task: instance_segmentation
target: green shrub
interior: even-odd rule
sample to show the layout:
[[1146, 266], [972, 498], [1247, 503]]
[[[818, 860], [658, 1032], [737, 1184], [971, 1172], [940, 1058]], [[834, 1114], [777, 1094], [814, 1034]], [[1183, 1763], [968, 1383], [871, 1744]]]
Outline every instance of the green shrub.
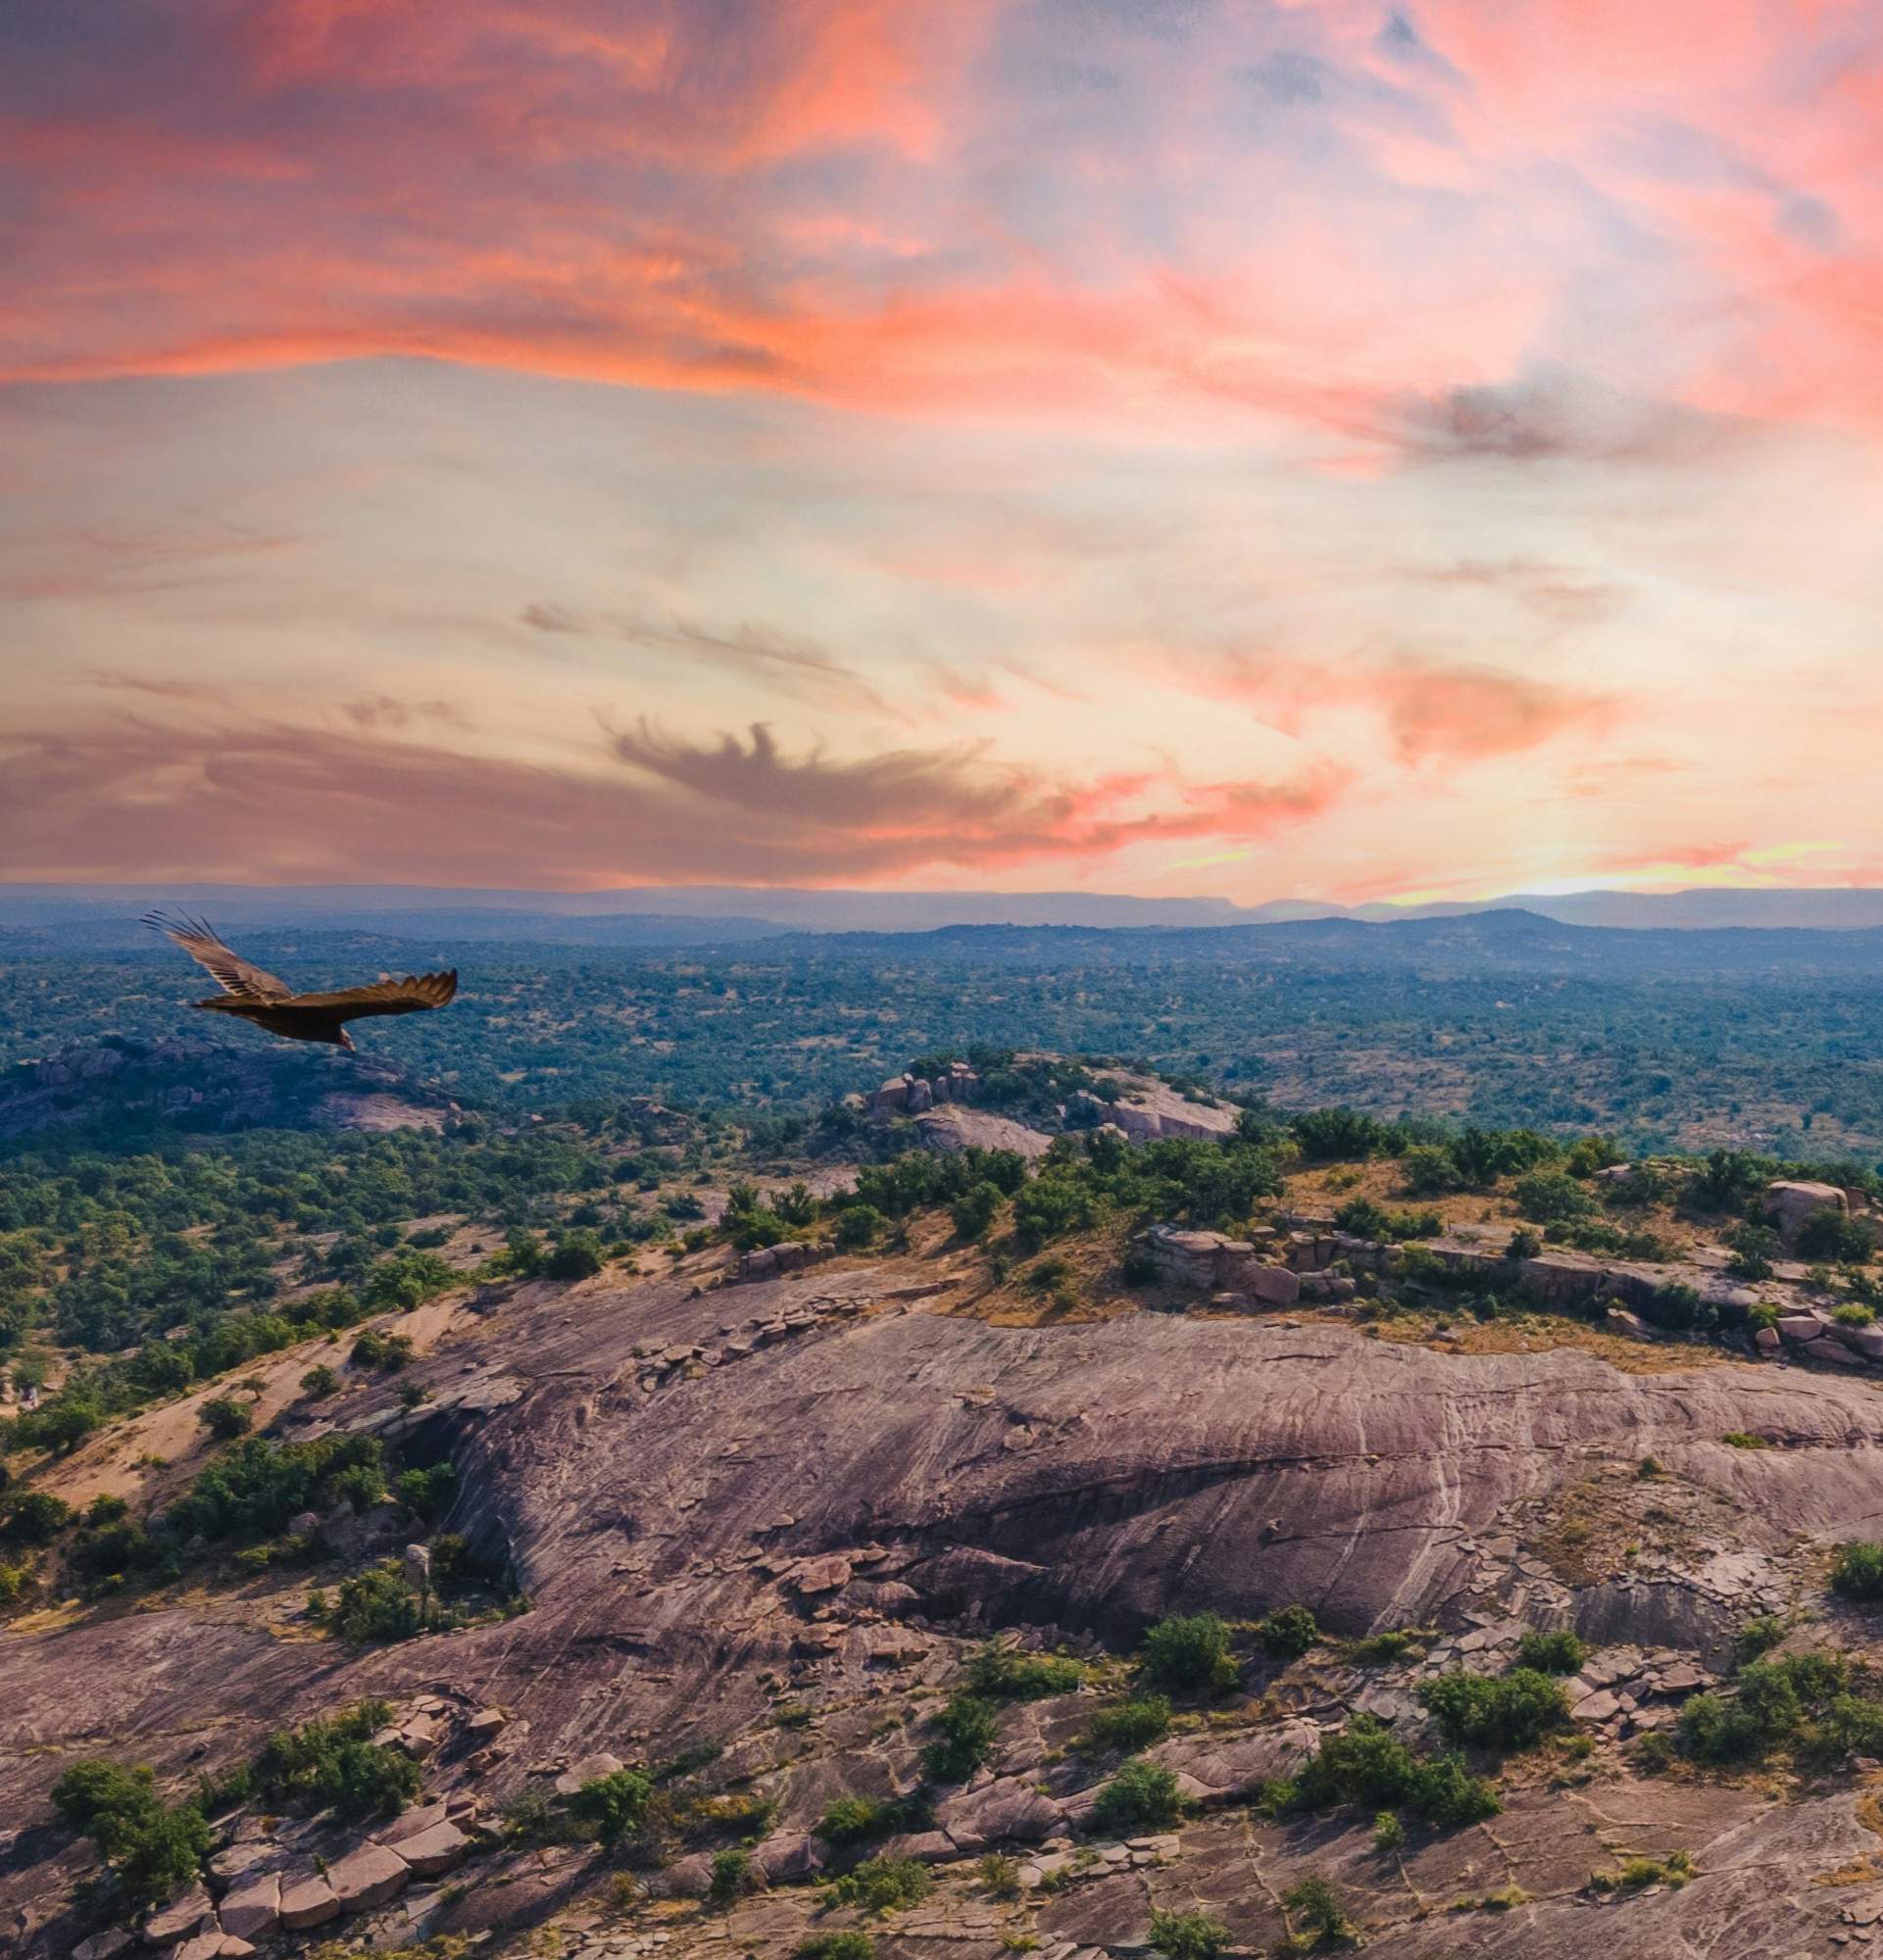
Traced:
[[850, 1796], [838, 1799], [827, 1808], [815, 1829], [818, 1835], [833, 1845], [863, 1843], [891, 1835], [901, 1822], [901, 1807], [893, 1801], [864, 1796]]
[[10, 1492], [0, 1502], [0, 1543], [23, 1545], [42, 1545], [48, 1544], [72, 1519], [71, 1507], [66, 1501], [48, 1493], [31, 1490]]
[[1220, 1693], [1236, 1686], [1238, 1670], [1229, 1649], [1229, 1631], [1217, 1615], [1209, 1613], [1168, 1618], [1148, 1629], [1139, 1649], [1140, 1668], [1146, 1680], [1158, 1687], [1182, 1691]]
[[391, 1709], [383, 1700], [362, 1700], [335, 1716], [272, 1734], [252, 1768], [253, 1788], [278, 1802], [302, 1802], [316, 1811], [332, 1807], [351, 1820], [397, 1815], [418, 1793], [421, 1780], [419, 1766], [399, 1749], [372, 1742], [371, 1737], [390, 1722]]
[[991, 1182], [983, 1181], [972, 1186], [954, 1200], [950, 1207], [951, 1220], [957, 1233], [965, 1240], [977, 1241], [987, 1232], [1004, 1200], [1001, 1190]]
[[404, 1507], [428, 1524], [448, 1509], [455, 1493], [457, 1474], [455, 1466], [448, 1460], [443, 1460], [427, 1469], [412, 1469], [401, 1473], [394, 1483], [393, 1494]]
[[1513, 1231], [1505, 1249], [1504, 1256], [1511, 1260], [1529, 1260], [1540, 1256], [1544, 1249], [1544, 1242], [1538, 1233], [1528, 1228], [1519, 1228]]
[[228, 1441], [248, 1432], [252, 1425], [252, 1412], [248, 1403], [229, 1396], [218, 1396], [205, 1401], [199, 1406], [198, 1419], [215, 1439]]
[[1094, 1827], [1113, 1836], [1125, 1836], [1135, 1832], [1164, 1829], [1179, 1820], [1182, 1805], [1174, 1773], [1139, 1757], [1125, 1761], [1099, 1793], [1092, 1814]]
[[967, 1693], [956, 1693], [934, 1719], [942, 1739], [930, 1746], [925, 1756], [929, 1774], [942, 1783], [963, 1783], [991, 1756], [998, 1732], [998, 1716], [993, 1702]]
[[828, 1932], [809, 1937], [796, 1948], [794, 1960], [873, 1960], [875, 1950], [873, 1938], [867, 1933], [856, 1928]]
[[1327, 1881], [1310, 1875], [1282, 1894], [1282, 1906], [1292, 1922], [1298, 1922], [1304, 1932], [1313, 1936], [1317, 1943], [1347, 1939], [1354, 1931], [1338, 1892]]
[[585, 1782], [570, 1800], [570, 1810], [575, 1817], [594, 1826], [600, 1842], [609, 1846], [641, 1826], [653, 1789], [651, 1778], [642, 1771], [624, 1769]]
[[1085, 1745], [1090, 1748], [1137, 1751], [1162, 1740], [1168, 1732], [1172, 1711], [1167, 1697], [1161, 1695], [1138, 1695], [1094, 1712], [1085, 1734]]
[[1403, 1848], [1406, 1838], [1405, 1827], [1398, 1814], [1391, 1810], [1383, 1810], [1376, 1816], [1373, 1833], [1373, 1847], [1382, 1854], [1394, 1853]]
[[1265, 1653], [1275, 1658], [1294, 1659], [1306, 1654], [1320, 1637], [1313, 1610], [1301, 1604], [1294, 1604], [1270, 1613], [1256, 1627], [1256, 1639]]
[[879, 1914], [899, 1910], [920, 1902], [932, 1890], [932, 1879], [926, 1867], [914, 1859], [878, 1856], [867, 1860], [831, 1883], [829, 1889], [834, 1899], [864, 1911]]
[[1743, 1623], [1736, 1636], [1735, 1651], [1738, 1661], [1744, 1662], [1758, 1659], [1783, 1641], [1789, 1630], [1788, 1621], [1779, 1614], [1757, 1615]]
[[1732, 1253], [1728, 1269], [1737, 1277], [1755, 1282], [1772, 1277], [1774, 1260], [1780, 1256], [1782, 1249], [1778, 1234], [1769, 1226], [1750, 1221], [1741, 1221], [1725, 1237]]
[[1758, 1761], [1774, 1749], [1784, 1748], [1807, 1760], [1828, 1760], [1852, 1751], [1870, 1755], [1883, 1745], [1883, 1701], [1868, 1691], [1868, 1674], [1840, 1653], [1818, 1652], [1748, 1661], [1736, 1671], [1734, 1697], [1715, 1692], [1693, 1695], [1684, 1705], [1674, 1733], [1679, 1749], [1692, 1760], [1714, 1767]]
[[102, 1759], [92, 1759], [72, 1765], [56, 1783], [51, 1793], [54, 1808], [65, 1823], [90, 1837], [113, 1871], [121, 1895], [132, 1907], [159, 1903], [194, 1881], [213, 1845], [213, 1837], [199, 1809], [193, 1803], [167, 1804], [156, 1790], [153, 1775], [147, 1768], [130, 1769]]
[[867, 1204], [851, 1204], [837, 1212], [834, 1236], [839, 1247], [853, 1250], [866, 1248], [874, 1243], [888, 1229], [889, 1221], [880, 1211]]
[[1084, 1682], [1085, 1670], [1079, 1662], [1066, 1656], [1026, 1653], [990, 1642], [978, 1649], [968, 1660], [966, 1671], [970, 1688], [978, 1694], [1013, 1699], [1034, 1699], [1075, 1691]]
[[1531, 1172], [1517, 1179], [1512, 1190], [1521, 1215], [1532, 1222], [1544, 1224], [1567, 1221], [1583, 1216], [1592, 1208], [1592, 1200], [1586, 1190], [1572, 1177], [1561, 1171], [1545, 1169]]
[[1152, 1908], [1150, 1928], [1150, 1945], [1168, 1960], [1215, 1960], [1229, 1940], [1229, 1931], [1221, 1922], [1203, 1912], [1179, 1913]]
[[606, 1254], [599, 1238], [592, 1230], [577, 1228], [566, 1232], [554, 1245], [545, 1257], [542, 1270], [547, 1278], [565, 1282], [580, 1280], [599, 1274], [605, 1266]]
[[1470, 1774], [1460, 1756], [1450, 1752], [1421, 1760], [1376, 1717], [1355, 1715], [1341, 1732], [1323, 1738], [1319, 1749], [1290, 1786], [1271, 1793], [1271, 1808], [1317, 1811], [1352, 1804], [1376, 1812], [1388, 1808], [1408, 1811], [1440, 1828], [1451, 1828], [1495, 1816], [1501, 1806], [1490, 1784]]
[[976, 1867], [976, 1874], [980, 1884], [991, 1897], [1008, 1900], [1018, 1897], [1021, 1890], [1018, 1860], [1007, 1854], [990, 1852], [979, 1857]]
[[1422, 1654], [1435, 1636], [1430, 1633], [1415, 1629], [1395, 1629], [1355, 1641], [1347, 1649], [1347, 1659], [1358, 1665], [1383, 1665], [1399, 1661], [1415, 1654]]
[[1389, 1133], [1378, 1120], [1362, 1112], [1339, 1107], [1305, 1112], [1291, 1119], [1289, 1127], [1303, 1154], [1310, 1161], [1363, 1160], [1383, 1152]]
[[1850, 1216], [1841, 1210], [1828, 1206], [1814, 1212], [1805, 1220], [1797, 1235], [1796, 1250], [1803, 1259], [1838, 1263], [1860, 1264], [1869, 1260], [1875, 1253], [1875, 1240], [1872, 1229], [1865, 1221]]
[[1883, 1544], [1867, 1541], [1850, 1541], [1838, 1546], [1833, 1558], [1830, 1579], [1831, 1588], [1842, 1596], [1858, 1601], [1872, 1601], [1883, 1597]]
[[1408, 1149], [1400, 1158], [1400, 1170], [1405, 1190], [1412, 1196], [1434, 1196], [1458, 1191], [1463, 1182], [1458, 1166], [1450, 1152], [1443, 1147], [1419, 1143]]
[[388, 1561], [340, 1582], [335, 1599], [319, 1615], [335, 1634], [349, 1642], [389, 1643], [410, 1639], [437, 1627], [443, 1617], [409, 1588], [399, 1563]]
[[707, 1902], [710, 1908], [725, 1910], [744, 1893], [750, 1881], [750, 1857], [747, 1851], [737, 1846], [719, 1849], [713, 1857]]
[[310, 1368], [301, 1376], [299, 1385], [304, 1393], [317, 1397], [323, 1397], [335, 1392], [339, 1388], [340, 1379], [336, 1371], [331, 1367], [323, 1363]]
[[1457, 1670], [1428, 1684], [1420, 1694], [1425, 1706], [1433, 1713], [1449, 1740], [1459, 1743], [1506, 1749], [1521, 1749], [1534, 1745], [1544, 1735], [1568, 1723], [1569, 1713], [1564, 1693], [1558, 1682], [1532, 1668], [1519, 1666], [1499, 1679]]
[[1518, 1642], [1516, 1657], [1518, 1666], [1545, 1675], [1566, 1676], [1575, 1674], [1582, 1665], [1588, 1650], [1584, 1642], [1569, 1629], [1546, 1631], [1532, 1630], [1525, 1633]]
[[1761, 1450], [1771, 1446], [1766, 1439], [1755, 1434], [1737, 1430], [1724, 1433], [1720, 1440], [1725, 1446], [1744, 1450]]

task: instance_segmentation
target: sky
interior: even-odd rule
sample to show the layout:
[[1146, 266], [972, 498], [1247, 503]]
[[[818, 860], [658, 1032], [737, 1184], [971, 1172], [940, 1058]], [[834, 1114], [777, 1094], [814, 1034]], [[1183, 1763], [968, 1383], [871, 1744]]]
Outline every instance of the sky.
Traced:
[[0, 879], [411, 883], [555, 888], [714, 883], [1421, 900], [1572, 888], [1883, 882], [1883, 0], [0, 0]]

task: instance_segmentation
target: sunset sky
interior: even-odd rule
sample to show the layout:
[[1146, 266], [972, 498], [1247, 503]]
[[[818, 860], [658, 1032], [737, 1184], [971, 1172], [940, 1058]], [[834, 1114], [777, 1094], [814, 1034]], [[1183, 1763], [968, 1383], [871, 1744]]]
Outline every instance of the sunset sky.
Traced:
[[0, 0], [0, 878], [412, 882], [570, 888], [684, 882], [1048, 888], [1356, 901], [1610, 885], [1883, 884], [1883, 0]]

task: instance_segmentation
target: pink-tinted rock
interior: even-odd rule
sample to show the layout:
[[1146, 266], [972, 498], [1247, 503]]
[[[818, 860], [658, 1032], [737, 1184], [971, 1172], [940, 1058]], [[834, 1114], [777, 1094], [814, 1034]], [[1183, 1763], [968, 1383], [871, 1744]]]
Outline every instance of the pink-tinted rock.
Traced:
[[207, 1890], [197, 1884], [152, 1915], [145, 1923], [142, 1936], [145, 1943], [155, 1946], [172, 1945], [196, 1934], [213, 1913], [213, 1903]]
[[823, 1858], [817, 1840], [807, 1833], [777, 1834], [762, 1841], [752, 1853], [752, 1866], [770, 1883], [787, 1884], [812, 1879], [823, 1868]]
[[455, 1868], [470, 1847], [471, 1838], [451, 1822], [443, 1822], [402, 1842], [396, 1847], [398, 1856], [421, 1878], [439, 1877]]
[[378, 1844], [367, 1843], [330, 1866], [326, 1874], [327, 1881], [344, 1913], [359, 1912], [383, 1904], [402, 1891], [412, 1879], [411, 1865], [397, 1852]]
[[317, 1874], [295, 1881], [283, 1888], [280, 1900], [280, 1925], [290, 1931], [298, 1931], [320, 1925], [340, 1916], [341, 1907], [325, 1878]]
[[132, 1945], [132, 1935], [120, 1929], [111, 1929], [92, 1936], [81, 1941], [73, 1949], [69, 1960], [115, 1960]]
[[244, 1880], [232, 1887], [223, 1900], [219, 1915], [225, 1934], [248, 1939], [264, 1938], [279, 1925], [281, 1893], [279, 1874], [272, 1872]]

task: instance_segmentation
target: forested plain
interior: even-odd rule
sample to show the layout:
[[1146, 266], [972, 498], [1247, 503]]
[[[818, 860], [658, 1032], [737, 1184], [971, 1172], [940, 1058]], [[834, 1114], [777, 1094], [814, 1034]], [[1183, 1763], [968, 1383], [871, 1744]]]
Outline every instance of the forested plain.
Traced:
[[[367, 1024], [362, 1044], [460, 1101], [492, 1110], [551, 1111], [633, 1096], [730, 1109], [809, 1110], [877, 1081], [913, 1054], [974, 1043], [1133, 1058], [1295, 1108], [1333, 1103], [1496, 1124], [1608, 1130], [1636, 1146], [1749, 1146], [1787, 1154], [1883, 1155], [1883, 941], [1863, 934], [1606, 932], [1442, 920], [1423, 931], [1401, 927], [1137, 934], [983, 931], [799, 940], [753, 949], [632, 956], [537, 946], [403, 942], [353, 934], [261, 935], [247, 951], [295, 979], [457, 963], [463, 990], [449, 1012]], [[113, 1032], [144, 1041], [181, 1032], [259, 1042], [184, 1010], [200, 988], [172, 956], [18, 956], [0, 965], [0, 1070]]]

